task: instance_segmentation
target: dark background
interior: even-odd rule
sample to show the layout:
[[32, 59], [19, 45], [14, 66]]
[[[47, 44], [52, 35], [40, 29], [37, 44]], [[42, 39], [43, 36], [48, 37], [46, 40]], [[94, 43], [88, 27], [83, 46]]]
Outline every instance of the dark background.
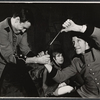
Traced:
[[[55, 36], [62, 28], [62, 26], [63, 22], [67, 20], [69, 18], [73, 20], [74, 20], [75, 23], [79, 24], [83, 24], [90, 23], [98, 27], [100, 27], [100, 4], [98, 3], [0, 3], [0, 21], [1, 21], [7, 17], [13, 16], [12, 15], [13, 11], [15, 8], [22, 7], [27, 7], [31, 9], [34, 15], [34, 25], [28, 31], [28, 39], [31, 49], [36, 53], [40, 52], [41, 50], [45, 50], [50, 42]], [[73, 55], [72, 47], [69, 34], [65, 33], [61, 33], [63, 34], [60, 34], [56, 41], [55, 41], [51, 47], [52, 49], [61, 47], [64, 51], [66, 56], [68, 56], [70, 59]]]

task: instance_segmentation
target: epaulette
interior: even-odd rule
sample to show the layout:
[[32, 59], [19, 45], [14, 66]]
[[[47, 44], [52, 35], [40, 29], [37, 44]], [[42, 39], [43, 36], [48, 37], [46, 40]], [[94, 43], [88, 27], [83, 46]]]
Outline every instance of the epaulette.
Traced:
[[4, 29], [8, 32], [10, 32], [10, 31], [9, 27], [8, 27]]

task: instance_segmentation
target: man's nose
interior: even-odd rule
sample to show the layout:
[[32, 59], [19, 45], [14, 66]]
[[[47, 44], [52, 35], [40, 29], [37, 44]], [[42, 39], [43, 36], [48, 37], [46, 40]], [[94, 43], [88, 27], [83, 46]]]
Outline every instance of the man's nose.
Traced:
[[26, 30], [27, 29], [23, 29], [22, 32], [24, 33]]

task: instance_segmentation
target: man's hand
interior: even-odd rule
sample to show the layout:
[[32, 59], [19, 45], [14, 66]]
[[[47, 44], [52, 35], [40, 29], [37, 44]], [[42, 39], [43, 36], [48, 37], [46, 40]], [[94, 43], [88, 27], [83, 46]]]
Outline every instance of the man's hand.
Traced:
[[26, 63], [33, 63], [44, 64], [48, 64], [50, 61], [50, 57], [49, 53], [48, 55], [46, 51], [44, 54], [43, 50], [42, 52], [40, 52], [37, 56], [31, 57], [26, 58]]
[[40, 51], [42, 52], [38, 53], [37, 57], [40, 57], [48, 54], [48, 51], [44, 52], [45, 51]]
[[81, 32], [83, 33], [86, 29], [86, 25], [79, 25], [75, 24], [72, 20], [68, 19], [68, 20], [64, 22], [62, 26], [65, 28], [61, 30], [61, 32], [65, 31], [66, 32], [72, 31]]
[[68, 19], [68, 20], [64, 22], [62, 26], [65, 28], [60, 31], [63, 31], [68, 32], [69, 31], [76, 30], [76, 25], [72, 20]]
[[37, 57], [37, 61], [36, 59], [37, 63], [41, 64], [45, 64], [49, 63], [50, 59], [50, 55], [46, 54], [48, 55], [44, 55]]

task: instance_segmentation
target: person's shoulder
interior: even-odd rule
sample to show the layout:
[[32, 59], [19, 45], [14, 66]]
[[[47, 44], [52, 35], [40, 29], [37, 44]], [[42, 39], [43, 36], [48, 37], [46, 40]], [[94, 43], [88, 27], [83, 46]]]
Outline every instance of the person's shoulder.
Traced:
[[4, 19], [4, 20], [0, 22], [0, 28], [4, 28], [8, 27], [8, 18]]
[[9, 33], [10, 31], [10, 26], [8, 20], [11, 18], [8, 18], [4, 19], [4, 20], [0, 22], [0, 32], [7, 33], [5, 32]]
[[92, 36], [100, 36], [100, 28], [96, 27], [94, 27], [94, 30]]

